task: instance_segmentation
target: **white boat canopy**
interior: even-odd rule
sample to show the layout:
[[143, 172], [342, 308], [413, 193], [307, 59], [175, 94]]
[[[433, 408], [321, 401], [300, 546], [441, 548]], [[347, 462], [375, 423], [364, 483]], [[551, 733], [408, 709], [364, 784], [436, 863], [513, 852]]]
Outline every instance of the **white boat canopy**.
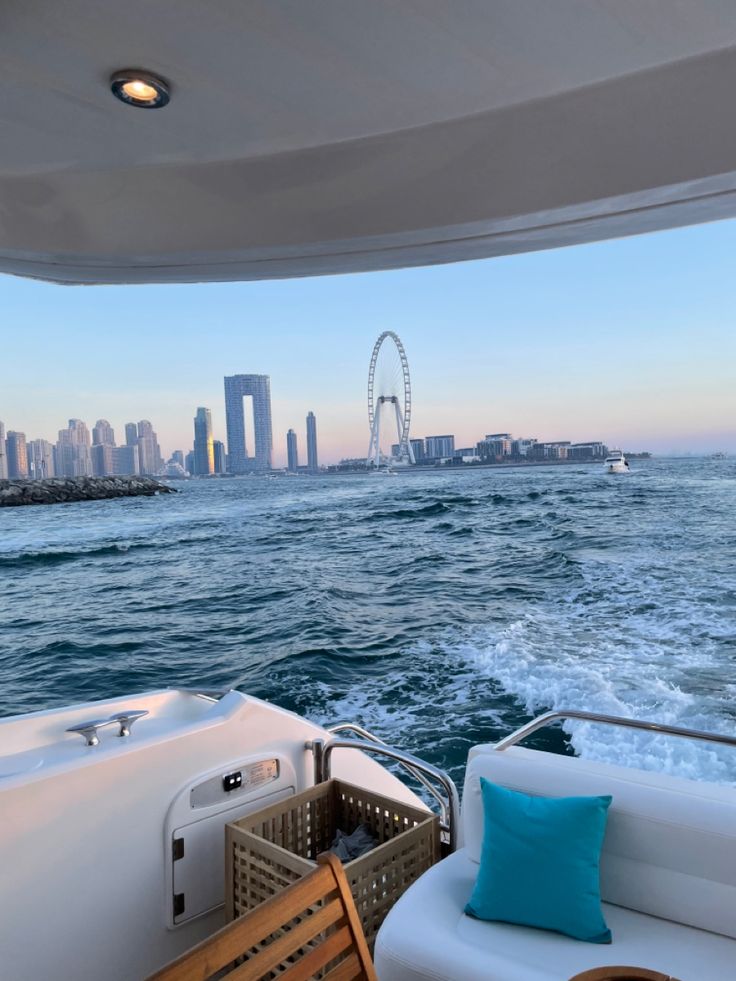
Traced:
[[[595, 240], [736, 215], [736, 2], [732, 0], [214, 0], [63, 0], [9, 0], [0, 18], [0, 271], [70, 283], [126, 283], [261, 279], [392, 268], [499, 255]], [[112, 73], [125, 68], [146, 69], [168, 82], [171, 102], [162, 109], [144, 110], [118, 102], [109, 88]]]

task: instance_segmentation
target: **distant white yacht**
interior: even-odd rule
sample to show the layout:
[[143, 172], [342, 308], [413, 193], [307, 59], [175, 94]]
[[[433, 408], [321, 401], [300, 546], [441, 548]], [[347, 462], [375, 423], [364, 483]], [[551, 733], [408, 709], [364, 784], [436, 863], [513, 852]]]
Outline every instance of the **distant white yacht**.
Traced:
[[618, 449], [612, 449], [606, 459], [604, 465], [606, 473], [617, 474], [630, 472], [629, 464], [622, 450]]

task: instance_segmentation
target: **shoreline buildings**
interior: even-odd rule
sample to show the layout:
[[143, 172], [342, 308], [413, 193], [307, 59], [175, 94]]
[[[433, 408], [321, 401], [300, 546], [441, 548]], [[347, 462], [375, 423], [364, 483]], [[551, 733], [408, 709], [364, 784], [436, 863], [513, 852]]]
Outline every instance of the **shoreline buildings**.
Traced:
[[[252, 472], [262, 472], [272, 469], [272, 436], [270, 378], [266, 375], [249, 374], [224, 377], [228, 462], [229, 472], [237, 475]], [[252, 403], [255, 455], [249, 456], [246, 444], [244, 398], [251, 397]]]
[[[602, 441], [591, 441], [576, 443], [569, 441], [554, 441], [544, 442], [534, 438], [517, 438], [509, 433], [493, 433], [487, 435], [473, 446], [457, 448], [454, 435], [432, 436], [421, 439], [411, 439], [416, 466], [459, 466], [488, 465], [506, 463], [536, 463], [565, 461], [594, 463], [604, 461], [608, 453], [608, 447]], [[365, 466], [354, 466], [358, 461], [343, 460], [336, 469], [365, 469]], [[398, 443], [391, 446], [391, 457], [385, 461], [390, 464], [397, 462], [399, 450]]]

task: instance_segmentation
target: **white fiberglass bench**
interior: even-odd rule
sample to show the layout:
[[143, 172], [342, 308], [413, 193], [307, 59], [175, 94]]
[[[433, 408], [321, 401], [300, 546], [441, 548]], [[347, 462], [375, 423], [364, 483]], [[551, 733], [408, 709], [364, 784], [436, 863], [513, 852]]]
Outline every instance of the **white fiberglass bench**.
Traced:
[[[395, 905], [379, 933], [374, 954], [379, 981], [418, 981], [422, 979], [472, 981], [564, 981], [585, 970], [605, 965], [634, 965], [673, 975], [681, 981], [736, 981], [736, 789], [513, 747], [502, 751], [488, 744], [473, 748], [467, 766], [462, 813], [463, 847], [424, 874]], [[508, 788], [542, 796], [613, 795], [601, 860], [601, 891], [604, 915], [614, 937], [611, 945], [585, 943], [554, 933], [522, 926], [476, 920], [463, 914], [478, 872], [483, 830], [480, 776]]]

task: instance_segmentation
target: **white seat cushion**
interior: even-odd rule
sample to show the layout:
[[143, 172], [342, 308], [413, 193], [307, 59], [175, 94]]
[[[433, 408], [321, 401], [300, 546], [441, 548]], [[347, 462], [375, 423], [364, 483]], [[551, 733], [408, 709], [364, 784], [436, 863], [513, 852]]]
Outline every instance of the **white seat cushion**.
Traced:
[[736, 977], [736, 940], [605, 903], [603, 912], [614, 937], [611, 945], [588, 944], [553, 933], [525, 927], [474, 920], [462, 913], [479, 870], [463, 849], [430, 869], [410, 888], [391, 911], [377, 936], [375, 962], [379, 981], [416, 981], [430, 979], [449, 981], [565, 981], [581, 971], [603, 965], [632, 965], [672, 974], [681, 981], [734, 981]]

